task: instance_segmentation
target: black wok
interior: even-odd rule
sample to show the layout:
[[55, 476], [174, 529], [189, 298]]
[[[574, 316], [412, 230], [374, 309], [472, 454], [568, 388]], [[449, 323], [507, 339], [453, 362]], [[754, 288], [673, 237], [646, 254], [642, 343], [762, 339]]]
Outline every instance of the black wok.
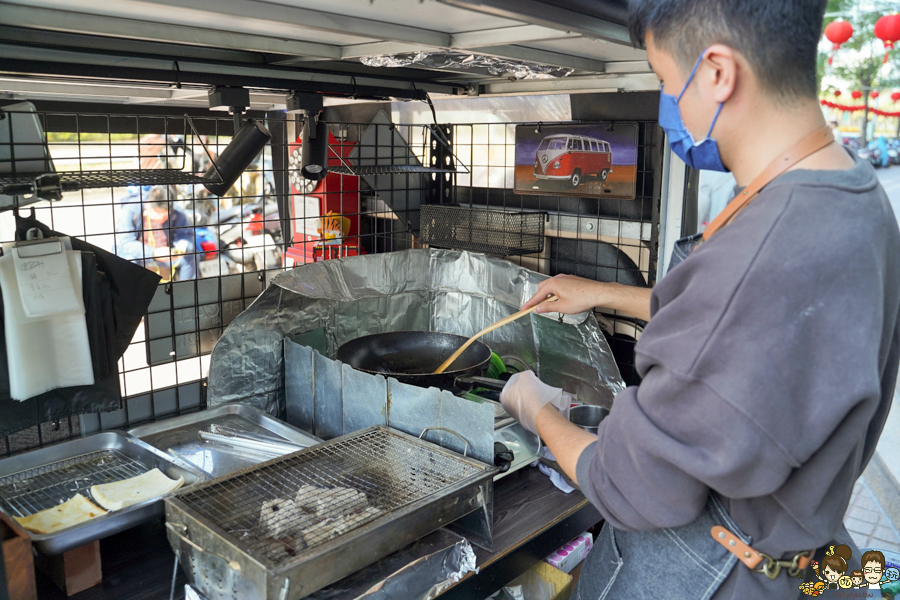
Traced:
[[457, 379], [482, 375], [488, 368], [491, 356], [491, 348], [477, 340], [442, 374], [433, 374], [434, 370], [469, 338], [452, 334], [432, 332], [406, 331], [375, 334], [362, 337], [349, 341], [338, 348], [337, 359], [342, 362], [362, 371], [394, 378], [401, 382], [422, 387], [436, 387], [452, 391], [458, 388]]

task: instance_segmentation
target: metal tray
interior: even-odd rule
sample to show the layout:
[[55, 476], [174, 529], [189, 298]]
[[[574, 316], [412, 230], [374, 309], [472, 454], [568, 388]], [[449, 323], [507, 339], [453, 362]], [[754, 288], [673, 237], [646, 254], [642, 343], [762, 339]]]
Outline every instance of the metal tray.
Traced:
[[503, 444], [514, 454], [514, 459], [509, 468], [506, 472], [497, 474], [494, 478], [495, 481], [531, 464], [541, 456], [542, 443], [539, 437], [526, 429], [514, 419], [511, 423], [507, 423], [495, 429], [494, 440]]
[[[93, 485], [126, 479], [157, 468], [171, 478], [184, 477], [186, 488], [207, 479], [203, 473], [184, 462], [167, 455], [137, 439], [116, 431], [108, 431], [0, 460], [0, 508], [9, 515], [22, 517], [59, 504], [69, 499], [77, 492], [90, 498], [89, 488]], [[40, 534], [29, 532], [33, 547], [44, 554], [58, 554], [119, 532], [163, 514], [162, 498], [155, 498], [105, 515], [51, 534]]]
[[[374, 426], [200, 485], [166, 499], [167, 536], [192, 584], [209, 600], [248, 598], [279, 600], [296, 600], [332, 583], [447, 524], [471, 514], [490, 522], [495, 468], [390, 428]], [[316, 524], [299, 532], [276, 534], [260, 521], [261, 509], [277, 498], [291, 498], [303, 485], [323, 488], [322, 492], [304, 492], [321, 502], [315, 512], [318, 519], [340, 519], [342, 496], [329, 496], [326, 488], [350, 488], [365, 494], [367, 507], [357, 523], [322, 537]], [[300, 518], [291, 512], [281, 524]], [[370, 508], [379, 509], [373, 514], [366, 514]]]
[[132, 429], [127, 432], [164, 452], [173, 451], [175, 455], [214, 478], [226, 475], [273, 458], [273, 456], [226, 448], [199, 440], [198, 432], [202, 430], [208, 431], [211, 424], [224, 425], [232, 428], [265, 435], [305, 446], [310, 446], [320, 443], [321, 439], [285, 423], [256, 408], [241, 403], [233, 403], [160, 421]]

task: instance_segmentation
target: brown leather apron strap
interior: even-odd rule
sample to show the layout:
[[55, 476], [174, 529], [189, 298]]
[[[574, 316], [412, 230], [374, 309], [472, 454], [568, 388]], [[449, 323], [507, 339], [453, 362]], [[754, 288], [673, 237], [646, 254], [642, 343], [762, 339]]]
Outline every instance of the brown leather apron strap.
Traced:
[[703, 241], [707, 240], [720, 229], [726, 225], [757, 196], [762, 189], [774, 179], [805, 158], [823, 148], [834, 141], [834, 135], [827, 125], [805, 137], [773, 161], [734, 199], [727, 206], [703, 232]]
[[754, 571], [762, 573], [771, 579], [776, 578], [782, 568], [786, 569], [789, 576], [794, 577], [801, 571], [805, 570], [809, 565], [814, 554], [814, 550], [806, 551], [798, 553], [789, 560], [776, 559], [756, 550], [744, 542], [725, 527], [716, 525], [711, 528], [710, 533], [712, 537], [734, 555], [746, 566]]

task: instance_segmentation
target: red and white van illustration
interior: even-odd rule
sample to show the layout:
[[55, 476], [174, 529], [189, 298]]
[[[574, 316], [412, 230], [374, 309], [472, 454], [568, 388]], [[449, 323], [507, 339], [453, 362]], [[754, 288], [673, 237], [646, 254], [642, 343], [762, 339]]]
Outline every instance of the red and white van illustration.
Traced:
[[548, 180], [568, 180], [573, 188], [578, 187], [584, 177], [596, 175], [604, 182], [612, 170], [612, 155], [609, 143], [600, 139], [570, 134], [554, 134], [546, 137], [542, 140], [536, 152], [534, 175], [537, 179]]

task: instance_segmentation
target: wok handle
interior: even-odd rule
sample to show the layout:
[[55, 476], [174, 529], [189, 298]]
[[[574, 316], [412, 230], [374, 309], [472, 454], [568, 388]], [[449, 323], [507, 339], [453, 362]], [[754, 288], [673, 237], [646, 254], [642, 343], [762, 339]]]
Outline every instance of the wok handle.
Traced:
[[502, 391], [507, 383], [508, 382], [484, 377], [472, 376], [470, 377], [458, 377], [454, 382], [456, 386], [462, 389], [467, 389], [466, 386], [470, 389], [477, 386], [496, 391]]
[[452, 430], [442, 427], [426, 427], [422, 432], [419, 437], [421, 440], [427, 431], [433, 430], [437, 430], [442, 431], [453, 434], [462, 441], [465, 443], [464, 449], [463, 456], [467, 458], [467, 452], [469, 443], [465, 438], [458, 433]]
[[457, 358], [476, 340], [486, 334], [531, 313], [544, 303], [557, 301], [559, 297], [552, 295], [545, 300], [529, 309], [521, 310], [511, 315], [500, 320], [482, 330], [470, 338], [444, 362], [435, 370], [433, 374], [440, 374], [450, 367]]

